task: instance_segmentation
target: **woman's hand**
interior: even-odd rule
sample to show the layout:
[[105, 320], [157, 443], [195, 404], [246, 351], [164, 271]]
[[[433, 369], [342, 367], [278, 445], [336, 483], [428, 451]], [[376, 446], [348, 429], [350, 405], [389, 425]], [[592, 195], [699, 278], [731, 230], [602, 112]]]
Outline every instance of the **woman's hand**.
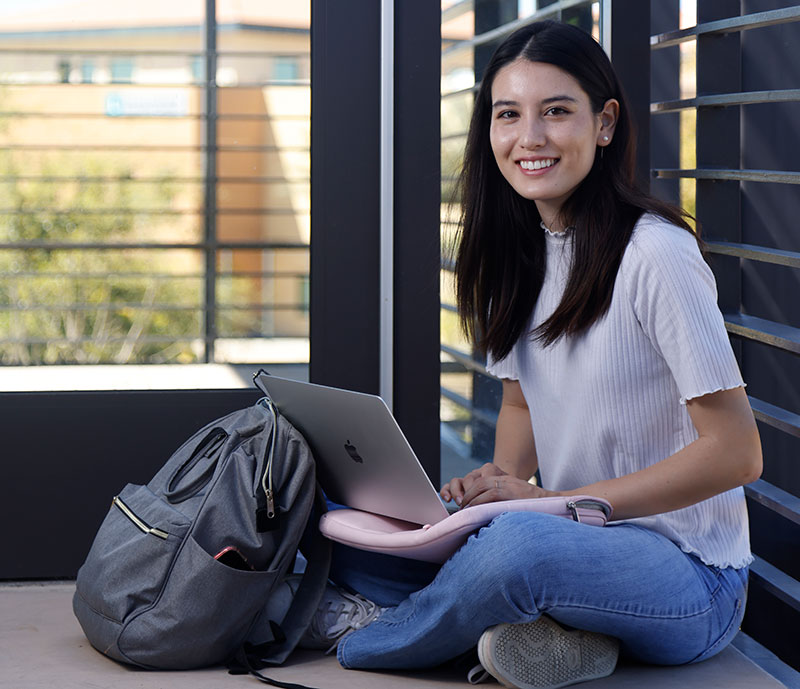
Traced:
[[493, 463], [487, 463], [479, 468], [472, 471], [463, 478], [454, 478], [444, 485], [440, 493], [443, 499], [448, 502], [452, 499], [461, 507], [469, 506], [504, 500], [545, 497], [557, 494], [545, 490], [522, 479], [513, 476], [505, 472]]

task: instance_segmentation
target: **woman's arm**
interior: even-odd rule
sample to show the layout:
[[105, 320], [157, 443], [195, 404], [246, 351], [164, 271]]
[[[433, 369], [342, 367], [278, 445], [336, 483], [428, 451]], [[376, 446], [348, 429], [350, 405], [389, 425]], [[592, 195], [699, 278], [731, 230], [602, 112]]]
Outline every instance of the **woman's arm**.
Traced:
[[485, 465], [465, 489], [462, 498], [463, 506], [505, 499], [586, 494], [604, 498], [613, 505], [615, 519], [626, 519], [673, 511], [696, 503], [733, 488], [756, 480], [762, 472], [762, 457], [759, 435], [744, 389], [737, 388], [698, 397], [688, 402], [688, 410], [699, 437], [681, 450], [649, 467], [627, 475], [560, 492], [547, 491], [510, 476], [494, 477]]
[[515, 380], [503, 380], [502, 401], [496, 427], [493, 463], [505, 473], [527, 481], [536, 472], [538, 465], [534, 438], [531, 425], [530, 412], [519, 382]]
[[[503, 379], [502, 401], [495, 430], [495, 446], [493, 462], [471, 472], [463, 478], [454, 478], [441, 489], [441, 496], [446, 501], [454, 499], [460, 506], [465, 492], [478, 479], [505, 476], [518, 478], [526, 482], [536, 472], [538, 465], [528, 406], [518, 381]], [[484, 501], [503, 499], [497, 496]], [[495, 485], [489, 481], [489, 485]]]
[[579, 489], [558, 493], [564, 495], [584, 493], [607, 499], [614, 506], [614, 519], [633, 518], [672, 511], [694, 504], [718, 494], [756, 480], [762, 472], [762, 456], [759, 434], [744, 388], [735, 388], [698, 397], [687, 403], [688, 410], [699, 437], [680, 451], [649, 467], [625, 476], [595, 483]]

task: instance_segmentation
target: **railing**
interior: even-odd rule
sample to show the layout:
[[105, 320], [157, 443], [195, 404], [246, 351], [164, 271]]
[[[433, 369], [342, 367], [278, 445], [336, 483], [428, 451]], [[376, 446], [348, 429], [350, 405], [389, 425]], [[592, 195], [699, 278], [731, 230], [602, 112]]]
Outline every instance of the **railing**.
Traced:
[[[214, 0], [205, 1], [208, 19], [191, 40], [178, 37], [174, 44], [202, 46], [174, 50], [160, 31], [147, 48], [126, 48], [124, 36], [113, 49], [96, 48], [92, 36], [63, 50], [56, 34], [49, 48], [46, 30], [24, 45], [8, 32], [0, 53], [0, 364], [208, 361], [231, 359], [216, 346], [279, 336], [306, 338], [308, 329], [309, 65], [308, 30], [280, 31], [285, 50], [235, 50], [237, 37], [226, 34], [226, 50], [218, 50]], [[114, 74], [114, 63], [124, 59], [130, 69]]]
[[[800, 268], [800, 253], [791, 249], [795, 217], [790, 210], [774, 213], [784, 226], [760, 227], [759, 211], [796, 206], [796, 192], [775, 185], [800, 185], [800, 172], [783, 169], [750, 169], [745, 162], [756, 157], [755, 145], [769, 152], [776, 167], [791, 164], [800, 149], [799, 138], [786, 137], [784, 152], [774, 140], [755, 142], [756, 132], [770, 126], [773, 118], [790, 116], [787, 104], [800, 102], [800, 90], [795, 83], [762, 90], [759, 83], [747, 84], [742, 70], [765, 78], [796, 59], [787, 49], [800, 34], [785, 27], [800, 20], [800, 5], [740, 16], [725, 17], [713, 14], [724, 9], [724, 3], [698, 3], [698, 25], [650, 37], [652, 50], [662, 50], [690, 41], [697, 41], [697, 96], [653, 103], [650, 110], [654, 116], [682, 111], [697, 113], [697, 167], [692, 169], [654, 169], [655, 179], [696, 179], [697, 212], [717, 276], [725, 325], [733, 339], [745, 378], [750, 384], [750, 402], [761, 430], [765, 453], [765, 477], [745, 487], [751, 515], [751, 537], [755, 560], [751, 567], [750, 605], [742, 629], [797, 670], [800, 664], [795, 641], [786, 641], [781, 631], [800, 621], [800, 565], [784, 548], [800, 541], [800, 500], [794, 494], [800, 487], [794, 438], [800, 438], [800, 416], [785, 407], [796, 402], [793, 392], [762, 383], [762, 379], [796, 380], [796, 363], [791, 359], [800, 353], [800, 329], [785, 322], [795, 298], [772, 288], [782, 280], [780, 270]], [[772, 658], [770, 671], [777, 672], [788, 686], [798, 686], [798, 675]], [[748, 45], [740, 34], [768, 27], [782, 27], [783, 34], [760, 34]], [[756, 660], [765, 650], [744, 636], [740, 648]], [[744, 184], [756, 211], [745, 215], [742, 206]], [[770, 185], [769, 201], [754, 185]], [[777, 60], [763, 51], [766, 46], [776, 49]], [[753, 315], [752, 310], [763, 311], [769, 318]], [[752, 105], [763, 111], [744, 111]], [[796, 279], [782, 278], [790, 286]]]

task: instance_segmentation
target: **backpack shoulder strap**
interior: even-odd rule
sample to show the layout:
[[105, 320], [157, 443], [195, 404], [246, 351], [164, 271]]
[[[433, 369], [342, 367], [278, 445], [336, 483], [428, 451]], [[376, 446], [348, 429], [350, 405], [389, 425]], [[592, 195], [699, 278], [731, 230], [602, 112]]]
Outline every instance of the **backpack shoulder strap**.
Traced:
[[[307, 561], [306, 567], [286, 612], [282, 614], [281, 625], [265, 617], [260, 623], [260, 633], [255, 636], [262, 638], [265, 633], [269, 635], [268, 639], [257, 643], [247, 642], [239, 649], [236, 656], [228, 666], [233, 671], [249, 672], [253, 669], [260, 669], [268, 665], [281, 665], [294, 649], [309, 626], [322, 598], [327, 585], [331, 561], [332, 541], [322, 536], [317, 526], [319, 517], [327, 511], [327, 503], [322, 489], [316, 483], [313, 507], [306, 532], [301, 542], [301, 550]], [[269, 614], [266, 608], [261, 615]]]
[[286, 639], [281, 643], [273, 645], [263, 659], [268, 664], [281, 664], [295, 648], [309, 625], [320, 603], [327, 584], [331, 562], [332, 542], [321, 534], [317, 525], [320, 516], [327, 511], [327, 504], [322, 490], [317, 483], [315, 494], [315, 503], [311, 518], [316, 522], [309, 525], [309, 537], [304, 544], [303, 553], [307, 561], [307, 567], [281, 627]]

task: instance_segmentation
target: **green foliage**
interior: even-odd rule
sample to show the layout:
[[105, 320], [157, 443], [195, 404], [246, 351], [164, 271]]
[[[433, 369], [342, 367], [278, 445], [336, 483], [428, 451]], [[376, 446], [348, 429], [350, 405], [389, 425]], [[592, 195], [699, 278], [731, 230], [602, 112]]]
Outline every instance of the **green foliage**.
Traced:
[[[0, 250], [0, 364], [25, 365], [65, 363], [135, 363], [190, 362], [198, 358], [191, 344], [202, 331], [202, 279], [181, 277], [179, 273], [198, 273], [200, 267], [185, 258], [177, 267], [167, 250], [63, 248], [64, 244], [103, 244], [141, 241], [145, 233], [152, 233], [153, 223], [168, 225], [171, 217], [138, 213], [137, 208], [169, 208], [177, 192], [168, 180], [156, 186], [132, 182], [130, 171], [123, 165], [112, 166], [95, 159], [83, 157], [78, 171], [67, 160], [51, 158], [40, 163], [34, 172], [27, 163], [24, 177], [18, 174], [18, 163], [6, 152], [0, 159], [0, 242], [8, 247]], [[47, 176], [72, 177], [69, 182], [52, 182]]]

